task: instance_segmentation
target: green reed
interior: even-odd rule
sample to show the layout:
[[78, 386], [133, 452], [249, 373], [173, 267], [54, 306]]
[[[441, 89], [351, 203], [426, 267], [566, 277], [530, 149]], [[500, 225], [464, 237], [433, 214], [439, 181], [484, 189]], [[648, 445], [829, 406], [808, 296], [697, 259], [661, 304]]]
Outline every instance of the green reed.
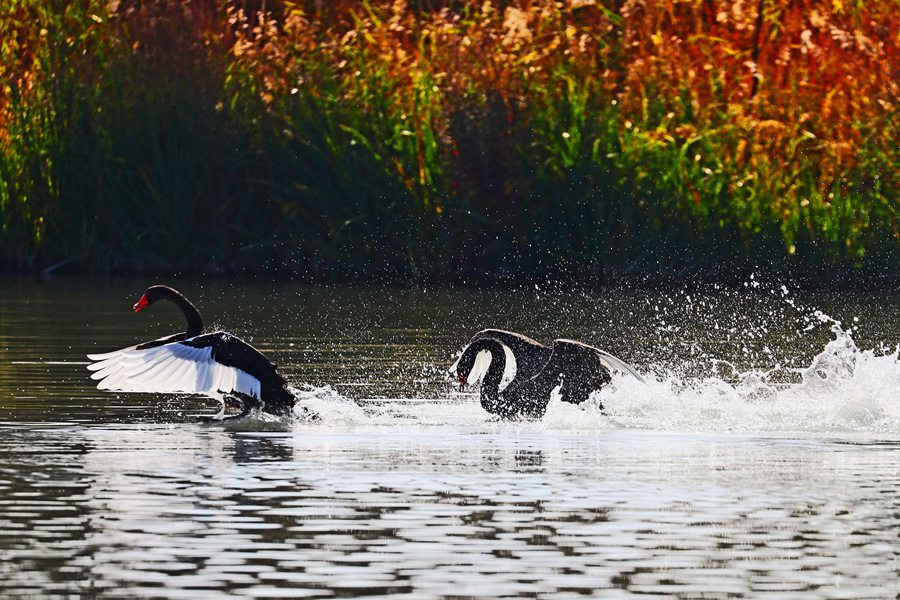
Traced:
[[[898, 274], [897, 153], [897, 109], [855, 111], [861, 121], [848, 124], [823, 109], [796, 121], [747, 91], [736, 90], [726, 62], [714, 63], [722, 37], [709, 38], [688, 81], [684, 73], [650, 70], [628, 81], [629, 61], [665, 51], [663, 42], [629, 44], [629, 20], [605, 5], [602, 11], [540, 3], [510, 14], [474, 2], [443, 12], [373, 1], [323, 9], [278, 3], [271, 14], [243, 14], [230, 2], [161, 0], [126, 9], [99, 2], [46, 4], [24, 0], [0, 15], [4, 75], [10, 75], [0, 103], [0, 267], [25, 272], [59, 266], [79, 272], [267, 272], [314, 277], [450, 280], [640, 275], [738, 277], [750, 270], [770, 270], [816, 281]], [[826, 102], [797, 85], [794, 103]], [[786, 91], [760, 86], [769, 100]], [[529, 29], [512, 37], [516, 18]]]

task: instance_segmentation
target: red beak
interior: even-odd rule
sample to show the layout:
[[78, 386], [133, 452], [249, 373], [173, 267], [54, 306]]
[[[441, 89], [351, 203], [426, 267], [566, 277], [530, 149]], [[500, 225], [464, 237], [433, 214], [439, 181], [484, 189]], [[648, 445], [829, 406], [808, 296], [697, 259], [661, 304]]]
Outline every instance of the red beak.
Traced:
[[150, 304], [145, 293], [139, 300], [139, 301], [132, 306], [135, 313], [139, 312]]

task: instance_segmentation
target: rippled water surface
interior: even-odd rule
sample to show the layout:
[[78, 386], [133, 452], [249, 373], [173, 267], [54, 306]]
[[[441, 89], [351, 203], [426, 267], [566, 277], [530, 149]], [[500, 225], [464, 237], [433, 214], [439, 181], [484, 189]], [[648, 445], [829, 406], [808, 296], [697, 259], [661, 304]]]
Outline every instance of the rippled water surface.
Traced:
[[[85, 353], [110, 350], [177, 331], [184, 326], [176, 308], [159, 304], [136, 316], [129, 310], [149, 281], [84, 282], [0, 280], [0, 596], [217, 597], [669, 597], [897, 598], [900, 591], [900, 373], [896, 352], [900, 306], [892, 294], [808, 294], [750, 282], [743, 290], [663, 291], [605, 289], [565, 293], [541, 288], [493, 291], [208, 284], [195, 281], [174, 282], [199, 306], [209, 324], [230, 330], [266, 352], [301, 391], [301, 404], [321, 415], [317, 422], [253, 420], [227, 427], [200, 425], [194, 417], [219, 409], [203, 399], [99, 392], [87, 375]], [[546, 341], [559, 337], [582, 339], [630, 361], [647, 377], [645, 385], [618, 380], [586, 407], [553, 404], [540, 422], [502, 423], [482, 411], [474, 394], [458, 392], [445, 378], [446, 370], [471, 334], [487, 325], [515, 329]]]

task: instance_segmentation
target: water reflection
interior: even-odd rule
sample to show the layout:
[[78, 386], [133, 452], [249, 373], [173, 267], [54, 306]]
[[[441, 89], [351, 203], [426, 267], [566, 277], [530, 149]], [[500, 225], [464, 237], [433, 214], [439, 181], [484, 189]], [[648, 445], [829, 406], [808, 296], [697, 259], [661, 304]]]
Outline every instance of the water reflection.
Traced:
[[315, 597], [387, 594], [506, 596], [567, 593], [592, 595], [604, 589], [682, 597], [748, 595], [774, 591], [816, 597], [838, 589], [854, 597], [885, 597], [895, 574], [900, 458], [896, 445], [842, 445], [842, 453], [827, 441], [615, 433], [600, 435], [459, 435], [442, 433], [371, 436], [323, 432], [285, 433], [239, 433], [196, 427], [31, 427], [4, 428], [2, 448], [4, 576], [0, 588], [4, 593], [162, 595], [191, 590], [260, 598], [296, 586]]
[[515, 451], [515, 462], [519, 470], [540, 470], [539, 468], [543, 463], [543, 454], [541, 450], [525, 449], [520, 449]]
[[83, 543], [92, 533], [91, 520], [85, 506], [93, 476], [83, 468], [81, 461], [90, 451], [82, 436], [63, 439], [51, 432], [2, 428], [3, 442], [0, 446], [0, 555], [0, 581], [8, 581], [21, 593], [37, 596], [45, 595], [50, 589], [73, 592], [83, 589], [90, 553]]

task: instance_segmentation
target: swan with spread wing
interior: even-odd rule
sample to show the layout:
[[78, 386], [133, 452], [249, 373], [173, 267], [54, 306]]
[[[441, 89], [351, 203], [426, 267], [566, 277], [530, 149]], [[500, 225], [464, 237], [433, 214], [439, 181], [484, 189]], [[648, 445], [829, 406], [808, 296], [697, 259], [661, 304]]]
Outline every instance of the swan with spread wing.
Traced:
[[[111, 352], [88, 355], [92, 379], [98, 380], [98, 389], [129, 392], [179, 393], [205, 395], [223, 402], [223, 412], [213, 417], [202, 417], [206, 421], [223, 421], [244, 418], [255, 408], [276, 415], [290, 414], [296, 399], [288, 388], [287, 382], [268, 358], [243, 340], [223, 331], [204, 333], [203, 321], [197, 308], [179, 292], [167, 286], [156, 285], [147, 289], [133, 308], [136, 313], [161, 300], [169, 300], [180, 308], [187, 321], [187, 331]], [[225, 400], [236, 402], [240, 408], [239, 414], [224, 416]]]

